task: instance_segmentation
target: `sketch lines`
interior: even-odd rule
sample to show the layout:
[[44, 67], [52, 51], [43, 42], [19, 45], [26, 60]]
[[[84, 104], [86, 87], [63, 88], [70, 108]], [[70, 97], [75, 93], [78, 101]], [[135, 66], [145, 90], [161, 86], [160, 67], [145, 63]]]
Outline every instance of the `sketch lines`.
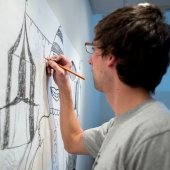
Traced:
[[[13, 45], [9, 46], [6, 56], [2, 57], [7, 57], [7, 71], [6, 84], [6, 97], [3, 99], [5, 104], [0, 105], [0, 169], [3, 170], [11, 169], [18, 170], [35, 170], [39, 169], [44, 170], [59, 170], [60, 167], [65, 167], [66, 170], [72, 170], [76, 168], [76, 162], [77, 156], [75, 155], [69, 154], [64, 150], [60, 132], [59, 118], [60, 116], [60, 108], [59, 91], [52, 79], [49, 80], [48, 89], [48, 95], [47, 90], [45, 64], [45, 60], [43, 57], [46, 55], [50, 56], [64, 54], [64, 36], [60, 25], [58, 27], [52, 43], [45, 35], [29, 15], [25, 8], [23, 22], [14, 42]], [[74, 108], [78, 114], [78, 104], [80, 93], [80, 84], [79, 79], [70, 74], [70, 78], [73, 90]], [[75, 62], [72, 58], [72, 70], [77, 71]], [[62, 158], [63, 162], [59, 162]], [[60, 166], [61, 163], [65, 165]]]
[[[13, 144], [9, 144], [10, 139], [8, 138], [11, 136], [15, 137], [15, 135], [11, 135], [10, 132], [10, 120], [11, 120], [10, 116], [12, 116], [10, 113], [11, 106], [15, 105], [21, 102], [25, 103], [29, 105], [29, 118], [28, 122], [29, 126], [29, 139], [25, 139], [25, 143], [32, 140], [32, 139], [34, 135], [34, 106], [38, 106], [38, 105], [34, 103], [34, 96], [35, 78], [36, 70], [32, 55], [30, 51], [27, 33], [26, 26], [25, 18], [21, 30], [17, 39], [13, 46], [10, 49], [8, 53], [8, 71], [6, 97], [6, 105], [1, 108], [0, 109], [0, 110], [4, 109], [5, 112], [4, 127], [1, 126], [4, 131], [1, 134], [1, 143], [1, 147], [2, 149], [18, 146], [15, 142]], [[14, 61], [16, 57], [14, 54], [19, 45], [21, 41], [21, 34], [23, 37], [22, 47], [19, 59], [18, 76], [18, 81], [17, 86], [18, 88], [16, 97], [11, 96], [11, 88], [14, 83], [12, 82], [13, 70], [12, 68], [15, 67], [13, 61]], [[30, 67], [30, 74], [28, 79], [29, 83], [29, 94], [27, 98], [26, 96], [26, 82], [27, 76], [26, 71], [27, 67]], [[25, 55], [28, 55], [28, 56], [27, 60]], [[16, 141], [13, 138], [12, 141]], [[26, 50], [27, 50], [27, 54], [26, 54]]]
[[[43, 156], [45, 139], [43, 135], [44, 132], [41, 132], [42, 125], [45, 120], [49, 121], [50, 114], [46, 111], [39, 113], [40, 109], [40, 103], [35, 103], [35, 87], [36, 71], [36, 67], [31, 51], [30, 47], [30, 43], [28, 39], [27, 24], [27, 16], [25, 12], [23, 24], [18, 36], [13, 46], [9, 49], [8, 54], [8, 75], [7, 80], [6, 101], [6, 105], [0, 108], [0, 118], [1, 122], [0, 129], [0, 148], [3, 152], [4, 159], [5, 161], [3, 166], [5, 170], [9, 165], [8, 157], [10, 157], [11, 153], [18, 153], [19, 156], [15, 157], [12, 164], [11, 168], [15, 165], [16, 169], [27, 169], [31, 170], [37, 158], [37, 153], [40, 153], [41, 156]], [[46, 68], [44, 64], [43, 69]], [[47, 88], [45, 87], [39, 87], [42, 88]], [[50, 129], [47, 125], [46, 127]], [[49, 149], [51, 153], [51, 149], [49, 148]]]

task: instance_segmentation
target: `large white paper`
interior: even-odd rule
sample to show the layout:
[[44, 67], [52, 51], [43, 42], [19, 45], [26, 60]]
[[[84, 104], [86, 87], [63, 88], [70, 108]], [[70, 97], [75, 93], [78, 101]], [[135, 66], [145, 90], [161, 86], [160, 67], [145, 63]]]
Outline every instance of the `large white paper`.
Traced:
[[[80, 71], [79, 56], [69, 40], [63, 31], [61, 26], [45, 0], [29, 0], [25, 1], [21, 0], [15, 0], [11, 1], [7, 0], [0, 3], [0, 18], [1, 22], [0, 33], [0, 75], [1, 79], [0, 84], [1, 88], [0, 93], [1, 98], [0, 103], [0, 170], [48, 170], [52, 169], [59, 170], [70, 170], [75, 168], [76, 164], [76, 155], [68, 154], [64, 149], [60, 131], [59, 119], [60, 113], [59, 102], [59, 91], [52, 78], [47, 79], [46, 75], [45, 66], [46, 62], [44, 58], [52, 55], [70, 53], [69, 57], [73, 64], [73, 69], [76, 71]], [[70, 75], [70, 79], [73, 91], [74, 106], [78, 117], [80, 90], [81, 90], [80, 81], [77, 77]]]

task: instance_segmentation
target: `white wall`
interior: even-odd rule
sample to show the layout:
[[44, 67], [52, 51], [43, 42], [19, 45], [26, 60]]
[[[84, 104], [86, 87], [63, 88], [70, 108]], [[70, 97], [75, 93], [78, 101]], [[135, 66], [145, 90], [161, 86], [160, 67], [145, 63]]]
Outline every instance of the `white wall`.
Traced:
[[[50, 6], [60, 23], [62, 27], [62, 28], [69, 38], [72, 43], [72, 44], [79, 54], [81, 59], [82, 59], [82, 69], [83, 73], [81, 73], [85, 76], [86, 80], [81, 83], [82, 85], [82, 92], [81, 96], [83, 96], [82, 103], [82, 108], [80, 108], [80, 121], [83, 128], [85, 129], [96, 126], [99, 124], [99, 115], [98, 115], [100, 108], [99, 109], [100, 103], [99, 105], [100, 99], [100, 93], [97, 93], [93, 86], [93, 82], [90, 67], [88, 63], [88, 60], [89, 56], [86, 52], [84, 47], [84, 43], [87, 41], [92, 41], [93, 35], [93, 16], [89, 3], [89, 1], [71, 0], [47, 0]], [[91, 157], [85, 156], [78, 156], [77, 169], [78, 170], [85, 170], [90, 169], [91, 165], [93, 161]]]

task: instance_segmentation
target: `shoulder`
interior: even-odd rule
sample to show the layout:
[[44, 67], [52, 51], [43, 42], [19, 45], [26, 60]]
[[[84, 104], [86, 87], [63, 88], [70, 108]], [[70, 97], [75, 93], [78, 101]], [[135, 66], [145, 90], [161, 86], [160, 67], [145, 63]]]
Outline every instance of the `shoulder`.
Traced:
[[170, 112], [168, 108], [162, 103], [157, 101], [152, 101], [139, 110], [132, 119], [127, 122], [129, 125], [130, 126], [134, 126], [132, 129], [132, 133], [136, 133], [140, 135], [140, 139], [142, 140], [142, 139], [144, 140], [153, 136], [161, 134], [167, 131], [170, 131]]
[[[156, 101], [152, 101], [135, 110], [134, 112], [129, 114], [123, 121], [119, 122], [117, 126], [111, 130], [112, 134], [110, 135], [111, 140], [118, 146], [122, 147], [126, 150], [130, 151], [130, 152], [136, 149], [141, 145], [146, 142], [150, 140], [154, 140], [157, 136], [157, 138], [161, 138], [163, 136], [170, 137], [170, 113], [168, 109], [161, 103]], [[116, 125], [116, 120], [115, 123]]]
[[169, 163], [170, 157], [170, 149], [169, 145], [170, 137], [170, 130], [166, 130], [168, 131], [163, 131], [151, 136], [151, 135], [146, 138], [139, 143], [139, 145], [135, 145], [131, 151], [131, 153], [126, 161], [127, 165], [129, 168], [130, 169], [138, 169], [143, 170], [147, 169], [162, 170], [166, 170], [170, 168], [170, 161]]
[[131, 148], [133, 152], [134, 151], [138, 150], [140, 148], [146, 148], [143, 146], [151, 146], [156, 147], [162, 144], [162, 148], [166, 147], [167, 145], [169, 148], [169, 143], [168, 145], [167, 141], [170, 141], [170, 112], [168, 108], [162, 103], [157, 101], [154, 101], [142, 108], [131, 120], [127, 121], [127, 127], [129, 127], [128, 134], [129, 132], [128, 141], [132, 141], [133, 147]]
[[121, 135], [126, 134], [126, 137], [124, 137], [124, 149], [124, 153], [127, 153], [126, 158], [126, 162], [131, 168], [128, 169], [135, 168], [132, 166], [137, 166], [136, 169], [151, 169], [155, 168], [155, 170], [157, 170], [156, 166], [159, 169], [166, 170], [170, 167], [170, 163], [166, 164], [168, 160], [169, 163], [170, 155], [170, 149], [169, 145], [170, 137], [170, 112], [168, 108], [163, 104], [157, 101], [154, 101], [145, 106], [138, 111], [136, 113], [131, 119], [127, 120], [123, 126], [121, 127], [122, 131]]
[[162, 103], [157, 101], [153, 101], [155, 102], [150, 103], [147, 107], [142, 110], [141, 111], [137, 116], [137, 117], [135, 118], [139, 120], [136, 122], [140, 123], [136, 126], [140, 126], [139, 130], [141, 133], [144, 132], [145, 132], [145, 134], [146, 138], [148, 134], [148, 136], [153, 136], [157, 134], [161, 134], [165, 132], [170, 130], [170, 112], [168, 108]]

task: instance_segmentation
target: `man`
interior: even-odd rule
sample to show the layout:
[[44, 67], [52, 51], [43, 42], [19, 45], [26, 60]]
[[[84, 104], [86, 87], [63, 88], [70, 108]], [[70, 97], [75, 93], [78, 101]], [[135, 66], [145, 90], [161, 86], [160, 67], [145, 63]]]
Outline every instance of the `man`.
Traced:
[[108, 102], [116, 116], [109, 121], [99, 127], [83, 131], [81, 128], [74, 111], [71, 93], [71, 89], [68, 78], [68, 73], [58, 66], [57, 63], [70, 67], [70, 62], [63, 56], [54, 57], [49, 60], [47, 68], [49, 75], [53, 69], [53, 76], [55, 81], [58, 86], [60, 93], [60, 106], [61, 111], [60, 115], [61, 131], [65, 149], [69, 152], [77, 154], [91, 154], [95, 159], [92, 169], [99, 170], [166, 170], [170, 170], [170, 111], [161, 103], [152, 99], [152, 95], [156, 87], [160, 82], [167, 69], [170, 60], [169, 56], [170, 44], [170, 28], [164, 21], [163, 16], [159, 8], [150, 4], [145, 3], [135, 6], [123, 7], [110, 14], [100, 21], [95, 28], [95, 37], [93, 43], [86, 43], [86, 46], [92, 46], [93, 53], [88, 63], [91, 65], [95, 88], [104, 93]]

